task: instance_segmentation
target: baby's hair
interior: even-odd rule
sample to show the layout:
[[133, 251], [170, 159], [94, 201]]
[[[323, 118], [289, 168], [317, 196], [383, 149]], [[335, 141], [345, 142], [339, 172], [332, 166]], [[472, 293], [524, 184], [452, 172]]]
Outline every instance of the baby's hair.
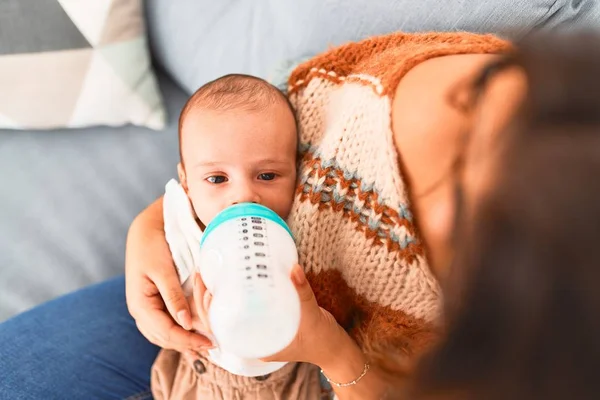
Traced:
[[295, 120], [294, 109], [286, 96], [276, 87], [264, 80], [254, 76], [242, 74], [228, 74], [205, 84], [201, 87], [191, 96], [183, 107], [179, 119], [179, 144], [180, 160], [183, 166], [183, 160], [181, 144], [181, 137], [183, 122], [188, 112], [193, 108], [198, 107], [213, 111], [225, 111], [238, 110], [250, 112], [261, 112], [279, 101], [288, 106]]

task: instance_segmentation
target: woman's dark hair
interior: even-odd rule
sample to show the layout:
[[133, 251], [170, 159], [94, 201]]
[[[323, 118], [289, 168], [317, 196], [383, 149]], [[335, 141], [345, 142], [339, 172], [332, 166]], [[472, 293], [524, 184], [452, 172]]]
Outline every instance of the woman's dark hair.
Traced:
[[[494, 187], [479, 201], [468, 222], [456, 227], [457, 248], [445, 297], [445, 332], [440, 343], [419, 361], [407, 391], [409, 399], [513, 400], [600, 399], [600, 35], [581, 34], [538, 36], [518, 44], [516, 51], [500, 61], [499, 65], [520, 67], [527, 76], [528, 93], [516, 116], [502, 137], [502, 161], [497, 170]], [[388, 370], [395, 360], [406, 361], [390, 352], [382, 357]], [[402, 376], [396, 380], [403, 383], [406, 377]]]

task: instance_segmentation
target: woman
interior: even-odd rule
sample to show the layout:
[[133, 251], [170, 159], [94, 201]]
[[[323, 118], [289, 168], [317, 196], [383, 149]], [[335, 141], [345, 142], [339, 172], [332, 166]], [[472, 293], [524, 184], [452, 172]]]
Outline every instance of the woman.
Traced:
[[[182, 328], [191, 324], [188, 305], [182, 294], [161, 229], [161, 204], [158, 200], [136, 219], [130, 230], [127, 258], [127, 305], [136, 322], [129, 318], [123, 295], [123, 278], [89, 288], [37, 308], [0, 325], [0, 352], [3, 362], [0, 392], [8, 398], [146, 398], [149, 394], [149, 371], [158, 350], [138, 334], [136, 327], [152, 342], [162, 347], [184, 351], [200, 349], [208, 344], [206, 339]], [[428, 279], [431, 274], [424, 258], [425, 244], [430, 265], [438, 277], [443, 277], [452, 252], [451, 241], [454, 216], [454, 181], [449, 178], [473, 118], [458, 107], [464, 96], [458, 88], [489, 70], [485, 67], [498, 59], [497, 53], [505, 52], [510, 46], [493, 38], [473, 35], [444, 34], [396, 37], [394, 43], [418, 43], [416, 51], [392, 53], [382, 68], [402, 65], [401, 79], [387, 81], [381, 86], [371, 83], [372, 92], [360, 91], [362, 96], [388, 96], [376, 109], [361, 107], [360, 96], [352, 107], [327, 110], [332, 118], [340, 115], [344, 124], [374, 112], [383, 119], [379, 129], [392, 129], [385, 155], [396, 171], [401, 167], [405, 181], [396, 179], [390, 190], [399, 195], [410, 193], [413, 213], [417, 216], [413, 225], [405, 227], [412, 219], [404, 204], [396, 205], [394, 218], [401, 218], [399, 232], [409, 231], [399, 250], [391, 245], [390, 252], [397, 251], [416, 263], [418, 269], [409, 269]], [[320, 365], [333, 382], [350, 385], [335, 388], [341, 398], [379, 398], [386, 389], [380, 370], [367, 367], [369, 361], [353, 337], [345, 334], [365, 321], [364, 314], [334, 307], [353, 296], [336, 293], [327, 305], [338, 321], [317, 305], [309, 285], [305, 281], [297, 286], [304, 300], [303, 319], [315, 322], [290, 349], [279, 355], [278, 359], [312, 361], [303, 357], [316, 353], [314, 347], [339, 350], [326, 359], [329, 365]], [[493, 77], [496, 90], [481, 98], [478, 126], [486, 128], [474, 132], [484, 142], [510, 120], [524, 89], [522, 74], [508, 73]], [[430, 344], [435, 325], [437, 291], [432, 277], [422, 288], [427, 294], [429, 309], [406, 310], [405, 333], [392, 329], [390, 335], [376, 338], [377, 343], [391, 342], [406, 352], [417, 353]], [[344, 59], [358, 61], [367, 57], [376, 68], [379, 50], [390, 49], [386, 37], [360, 43], [358, 47], [372, 49], [359, 56]], [[302, 88], [304, 97], [315, 87], [305, 82], [313, 70], [310, 62], [292, 77], [291, 83]], [[342, 75], [348, 64], [337, 64], [335, 56], [329, 59], [338, 73], [325, 79], [360, 81], [365, 74]], [[315, 279], [316, 269], [311, 269], [308, 276], [321, 301], [325, 292], [337, 289]], [[464, 179], [477, 179], [478, 163], [466, 163]], [[313, 111], [323, 118], [323, 107], [329, 103], [314, 95]], [[474, 191], [467, 194], [466, 209], [481, 193]], [[317, 136], [324, 129], [321, 120], [312, 128]], [[372, 179], [389, 176], [389, 171], [382, 169]], [[383, 158], [381, 154], [369, 153], [360, 157]], [[379, 193], [371, 191], [368, 198], [377, 201]], [[356, 305], [355, 310], [364, 311], [365, 302]], [[376, 290], [362, 297], [379, 296]], [[317, 62], [327, 63], [326, 55]], [[36, 362], [46, 367], [37, 370]], [[306, 236], [301, 227], [296, 232]], [[361, 251], [371, 252], [368, 245]], [[393, 288], [404, 287], [394, 282]]]
[[518, 111], [500, 131], [493, 132], [477, 118], [466, 140], [465, 150], [458, 156], [455, 176], [457, 209], [464, 210], [457, 220], [455, 242], [457, 246], [446, 290], [446, 330], [443, 341], [422, 360], [407, 394], [403, 358], [382, 354], [386, 366], [392, 369], [398, 397], [414, 399], [589, 399], [600, 398], [600, 386], [597, 375], [600, 365], [600, 321], [600, 294], [596, 285], [600, 277], [600, 254], [598, 243], [600, 232], [600, 85], [596, 77], [600, 67], [599, 37], [580, 35], [521, 44], [519, 52], [498, 62], [471, 89], [470, 113], [484, 117], [487, 98], [503, 90], [499, 85], [503, 75], [519, 74], [529, 87]]
[[[509, 49], [507, 43], [494, 37], [461, 33], [409, 35], [398, 33], [340, 46], [303, 64], [291, 74], [288, 94], [298, 116], [300, 153], [297, 191], [288, 222], [295, 237], [302, 268], [291, 272], [302, 302], [300, 330], [291, 345], [269, 360], [308, 363], [319, 368], [340, 398], [379, 399], [385, 390], [379, 374], [360, 347], [367, 340], [390, 344], [414, 355], [433, 342], [439, 310], [439, 290], [425, 257], [425, 248], [418, 235], [418, 227], [408, 208], [407, 180], [400, 171], [394, 140], [408, 177], [428, 159], [423, 153], [419, 158], [402, 157], [419, 151], [405, 134], [409, 131], [418, 133], [410, 117], [390, 112], [390, 102], [418, 101], [417, 95], [406, 91], [401, 82], [407, 82], [428, 60], [458, 57], [464, 52], [479, 57]], [[300, 382], [317, 381], [315, 368], [292, 363], [261, 381], [232, 376], [213, 365], [200, 348], [192, 349], [191, 357], [183, 358], [175, 352], [161, 353], [153, 371], [153, 394], [161, 399], [229, 398], [255, 399], [251, 394], [267, 387], [274, 399], [290, 397], [311, 398], [318, 395], [294, 391]], [[157, 207], [142, 213], [129, 237], [128, 250], [129, 267], [143, 262], [143, 269], [155, 259], [168, 257], [168, 250], [153, 244], [164, 239], [161, 208]], [[227, 177], [225, 189], [245, 194], [243, 198], [236, 196], [235, 201], [257, 201], [264, 182], [249, 183], [241, 179], [237, 170], [222, 165], [213, 173]], [[200, 186], [208, 176], [189, 170], [186, 179]], [[428, 248], [433, 261], [442, 262], [440, 245]], [[152, 337], [151, 326], [140, 328], [155, 343], [165, 347], [159, 338]], [[427, 218], [417, 209], [421, 231], [427, 228]], [[172, 265], [166, 264], [157, 268], [173, 273]], [[210, 327], [198, 325], [194, 325], [202, 332]], [[435, 224], [444, 223], [439, 213]], [[144, 317], [132, 310], [134, 318]], [[430, 235], [427, 244], [435, 243]], [[417, 181], [426, 181], [422, 175]]]

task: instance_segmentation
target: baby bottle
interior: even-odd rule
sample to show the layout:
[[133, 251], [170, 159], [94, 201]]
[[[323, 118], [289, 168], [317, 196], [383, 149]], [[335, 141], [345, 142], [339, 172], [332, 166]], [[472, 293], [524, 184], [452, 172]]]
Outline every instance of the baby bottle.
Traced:
[[291, 268], [298, 262], [297, 250], [291, 232], [285, 222], [273, 211], [261, 205], [250, 203], [241, 203], [227, 208], [217, 215], [206, 227], [200, 243], [200, 274], [212, 298], [208, 311], [208, 317], [217, 348], [209, 351], [209, 356], [214, 363], [234, 374], [246, 376], [266, 375], [279, 369], [286, 363], [259, 361], [286, 348], [296, 336], [300, 321], [300, 300], [290, 277]]

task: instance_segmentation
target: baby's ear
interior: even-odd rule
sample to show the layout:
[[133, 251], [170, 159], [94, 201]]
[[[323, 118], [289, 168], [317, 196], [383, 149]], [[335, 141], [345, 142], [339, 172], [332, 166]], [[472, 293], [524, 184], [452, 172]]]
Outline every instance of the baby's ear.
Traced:
[[186, 175], [184, 168], [181, 163], [178, 163], [177, 166], [179, 180], [181, 185], [186, 193], [188, 193], [188, 189]]

